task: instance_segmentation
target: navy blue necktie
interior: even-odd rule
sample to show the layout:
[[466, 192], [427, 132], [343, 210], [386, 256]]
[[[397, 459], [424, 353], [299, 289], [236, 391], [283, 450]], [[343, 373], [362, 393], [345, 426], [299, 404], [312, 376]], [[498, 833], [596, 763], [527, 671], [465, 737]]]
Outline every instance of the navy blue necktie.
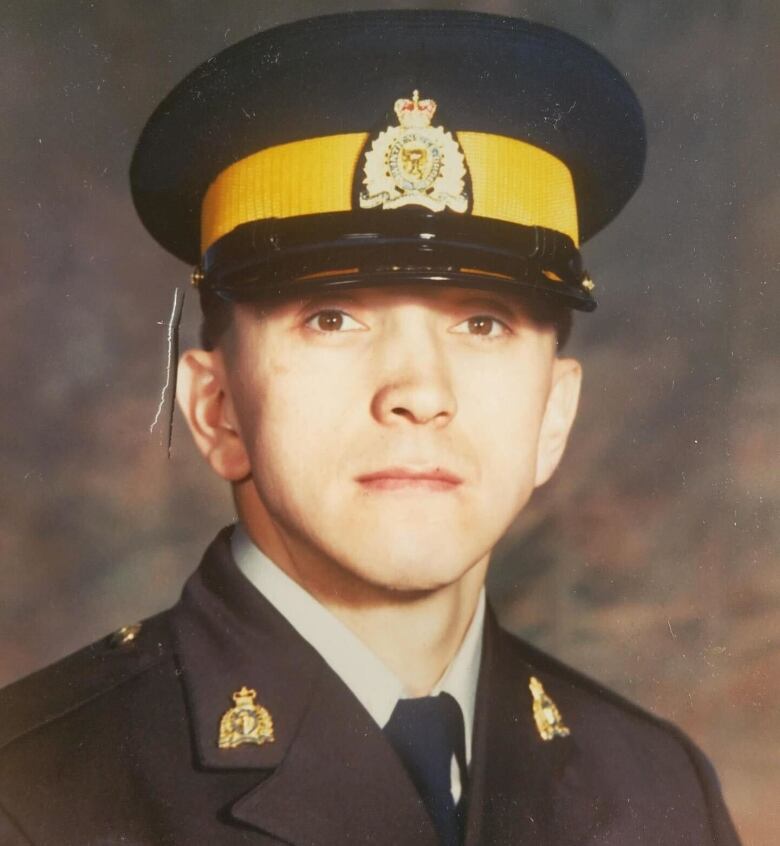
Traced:
[[[463, 715], [456, 700], [448, 693], [435, 696], [399, 700], [384, 731], [405, 766], [425, 805], [443, 846], [459, 846], [462, 842], [466, 769]], [[453, 754], [457, 760], [461, 774], [461, 799], [456, 807], [451, 792], [451, 770]]]

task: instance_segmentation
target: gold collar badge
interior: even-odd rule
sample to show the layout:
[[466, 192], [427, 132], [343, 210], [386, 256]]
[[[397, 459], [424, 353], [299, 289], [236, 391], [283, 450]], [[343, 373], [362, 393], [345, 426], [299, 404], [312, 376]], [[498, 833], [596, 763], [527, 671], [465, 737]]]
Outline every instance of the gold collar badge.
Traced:
[[556, 737], [565, 737], [570, 734], [570, 730], [563, 722], [562, 716], [553, 700], [548, 696], [539, 680], [535, 677], [530, 677], [529, 686], [533, 699], [533, 713], [537, 729], [542, 740], [549, 741]]
[[221, 718], [218, 745], [220, 749], [232, 749], [244, 744], [262, 745], [274, 741], [274, 733], [272, 717], [266, 709], [255, 702], [256, 690], [242, 686], [241, 690], [233, 693], [234, 706], [226, 711]]
[[400, 126], [389, 127], [378, 135], [366, 154], [363, 183], [365, 187], [359, 198], [361, 208], [395, 209], [410, 204], [421, 205], [436, 213], [448, 207], [458, 213], [466, 212], [468, 205], [468, 198], [465, 188], [466, 165], [463, 153], [451, 133], [430, 125], [437, 107], [432, 99], [419, 99], [419, 92], [415, 90], [412, 99], [398, 99], [394, 107]]

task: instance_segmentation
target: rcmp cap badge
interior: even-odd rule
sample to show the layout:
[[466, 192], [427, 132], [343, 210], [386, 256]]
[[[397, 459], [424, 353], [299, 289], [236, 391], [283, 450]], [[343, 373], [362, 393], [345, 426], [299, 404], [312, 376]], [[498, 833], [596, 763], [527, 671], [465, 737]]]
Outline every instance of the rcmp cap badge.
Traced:
[[436, 213], [447, 208], [462, 214], [468, 209], [469, 199], [465, 189], [466, 168], [464, 155], [453, 135], [440, 126], [430, 126], [438, 104], [432, 99], [420, 99], [419, 92], [415, 89], [412, 99], [397, 99], [393, 108], [399, 121], [399, 126], [389, 127], [378, 135], [365, 155], [364, 180], [365, 187], [360, 196], [360, 208], [373, 208], [394, 209], [413, 204], [423, 206]]
[[233, 693], [234, 707], [227, 710], [221, 718], [218, 745], [220, 749], [232, 749], [244, 744], [262, 745], [274, 741], [274, 732], [272, 718], [268, 710], [255, 703], [257, 692], [243, 685], [240, 690]]

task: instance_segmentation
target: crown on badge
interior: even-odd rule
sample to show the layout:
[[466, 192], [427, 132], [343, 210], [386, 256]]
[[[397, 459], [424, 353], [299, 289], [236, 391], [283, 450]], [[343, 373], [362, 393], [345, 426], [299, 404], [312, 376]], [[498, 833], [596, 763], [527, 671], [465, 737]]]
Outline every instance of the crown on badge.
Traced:
[[395, 101], [394, 110], [401, 126], [405, 128], [417, 128], [430, 126], [437, 107], [436, 101], [429, 99], [419, 100], [419, 90], [414, 90], [412, 99], [401, 98]]
[[256, 690], [248, 688], [244, 685], [240, 690], [233, 693], [232, 697], [236, 707], [253, 707], [255, 698], [257, 694]]

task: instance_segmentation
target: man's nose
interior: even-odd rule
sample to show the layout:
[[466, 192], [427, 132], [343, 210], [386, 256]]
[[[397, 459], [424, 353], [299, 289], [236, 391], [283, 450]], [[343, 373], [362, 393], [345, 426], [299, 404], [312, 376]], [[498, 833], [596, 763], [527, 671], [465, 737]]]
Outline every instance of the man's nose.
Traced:
[[419, 316], [416, 320], [409, 319], [392, 323], [383, 334], [380, 349], [375, 350], [377, 357], [377, 388], [372, 401], [372, 414], [378, 422], [387, 425], [429, 424], [439, 428], [446, 426], [458, 410], [451, 377], [450, 366], [444, 346], [444, 339], [437, 336], [436, 329]]

